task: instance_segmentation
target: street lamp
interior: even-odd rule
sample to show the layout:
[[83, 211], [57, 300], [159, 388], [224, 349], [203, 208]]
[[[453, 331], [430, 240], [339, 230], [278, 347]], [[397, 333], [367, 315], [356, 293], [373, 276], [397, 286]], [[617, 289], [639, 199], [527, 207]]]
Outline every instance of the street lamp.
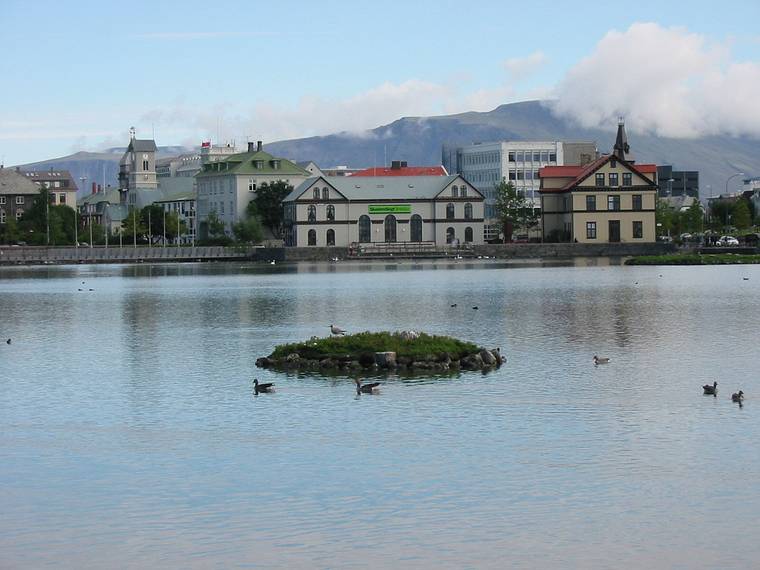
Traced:
[[672, 197], [672, 183], [673, 183], [675, 179], [674, 178], [670, 178], [667, 180], [668, 184], [668, 197]]
[[[78, 224], [77, 220], [78, 206], [76, 198], [75, 200], [75, 209], [74, 207], [75, 213], [75, 248], [78, 248]], [[82, 183], [82, 187], [84, 190], [87, 178], [86, 176], [81, 176], [80, 179]]]
[[725, 192], [727, 196], [728, 194], [728, 185], [731, 179], [732, 179], [738, 176], [742, 176], [746, 173], [741, 172], [737, 172], [729, 177], [726, 181]]

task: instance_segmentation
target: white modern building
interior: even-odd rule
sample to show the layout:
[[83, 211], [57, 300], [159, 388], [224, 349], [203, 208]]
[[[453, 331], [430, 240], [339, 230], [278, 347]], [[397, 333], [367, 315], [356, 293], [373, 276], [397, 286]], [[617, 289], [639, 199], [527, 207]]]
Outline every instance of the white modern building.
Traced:
[[364, 177], [316, 177], [305, 180], [284, 200], [285, 212], [285, 245], [302, 247], [315, 246], [334, 246], [347, 247], [354, 244], [393, 243], [431, 243], [437, 245], [468, 243], [483, 244], [483, 212], [484, 196], [460, 175], [448, 176]]
[[450, 173], [459, 173], [476, 187], [485, 197], [485, 240], [498, 238], [501, 230], [495, 207], [495, 185], [504, 180], [512, 183], [518, 192], [525, 196], [536, 210], [540, 208], [540, 180], [538, 175], [539, 169], [545, 166], [578, 165], [588, 164], [597, 158], [596, 142], [535, 141], [501, 141], [454, 147], [444, 146], [442, 154], [443, 165]]

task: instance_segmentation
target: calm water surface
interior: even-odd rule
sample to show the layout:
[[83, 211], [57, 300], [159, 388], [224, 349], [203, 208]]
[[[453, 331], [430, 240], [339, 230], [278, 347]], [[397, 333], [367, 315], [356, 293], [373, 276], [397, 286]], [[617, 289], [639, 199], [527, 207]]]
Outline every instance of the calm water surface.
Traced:
[[[233, 265], [0, 268], [0, 336], [14, 340], [0, 347], [0, 568], [505, 568], [748, 568], [760, 566], [760, 419], [757, 326], [760, 311], [759, 266], [632, 268], [592, 260], [568, 267], [441, 264], [243, 266]], [[492, 374], [466, 373], [449, 379], [408, 381], [388, 379], [381, 395], [357, 397], [349, 379], [278, 374], [254, 369], [254, 361], [278, 344], [326, 334], [331, 322], [350, 330], [416, 329], [462, 337], [507, 353], [508, 364]], [[277, 383], [277, 394], [252, 397], [253, 375]], [[701, 385], [718, 379], [718, 398], [701, 396]], [[730, 393], [741, 388], [748, 394], [743, 408], [730, 402]], [[610, 365], [593, 367], [594, 353], [612, 358]]]

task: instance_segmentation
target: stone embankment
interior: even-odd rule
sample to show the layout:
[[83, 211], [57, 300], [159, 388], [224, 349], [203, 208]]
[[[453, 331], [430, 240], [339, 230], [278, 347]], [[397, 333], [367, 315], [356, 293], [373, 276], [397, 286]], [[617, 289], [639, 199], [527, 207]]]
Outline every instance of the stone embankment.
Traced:
[[282, 371], [335, 371], [346, 372], [375, 371], [400, 372], [416, 374], [422, 374], [431, 372], [438, 373], [461, 370], [487, 370], [500, 367], [506, 360], [498, 348], [493, 350], [481, 348], [474, 352], [459, 358], [448, 353], [430, 354], [413, 358], [406, 356], [397, 356], [395, 352], [364, 353], [360, 355], [328, 356], [320, 358], [303, 358], [295, 352], [281, 358], [261, 357], [256, 360], [256, 367], [269, 368]]

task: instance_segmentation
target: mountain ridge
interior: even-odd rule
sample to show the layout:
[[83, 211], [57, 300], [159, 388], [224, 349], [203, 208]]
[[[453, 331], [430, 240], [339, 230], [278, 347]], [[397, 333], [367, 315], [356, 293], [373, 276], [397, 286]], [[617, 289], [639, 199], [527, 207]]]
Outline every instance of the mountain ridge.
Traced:
[[[323, 167], [342, 165], [353, 167], [379, 166], [393, 159], [405, 160], [414, 165], [441, 164], [441, 145], [457, 145], [504, 140], [572, 140], [595, 141], [601, 152], [610, 152], [614, 141], [616, 123], [607, 129], [584, 128], [553, 114], [547, 102], [534, 100], [501, 105], [488, 112], [469, 111], [450, 115], [405, 117], [360, 133], [345, 132], [265, 143], [265, 149], [276, 155], [299, 161], [311, 160]], [[712, 136], [693, 139], [679, 139], [655, 136], [638, 132], [635, 125], [628, 125], [629, 142], [636, 161], [673, 165], [676, 170], [699, 170], [702, 198], [724, 192], [727, 178], [740, 170], [748, 175], [760, 174], [760, 140], [746, 137]], [[120, 154], [116, 153], [81, 153], [26, 165], [23, 168], [53, 167], [70, 170], [77, 180], [82, 176], [101, 182], [104, 171], [108, 182], [115, 185]], [[737, 190], [739, 183], [735, 178], [730, 190]]]

